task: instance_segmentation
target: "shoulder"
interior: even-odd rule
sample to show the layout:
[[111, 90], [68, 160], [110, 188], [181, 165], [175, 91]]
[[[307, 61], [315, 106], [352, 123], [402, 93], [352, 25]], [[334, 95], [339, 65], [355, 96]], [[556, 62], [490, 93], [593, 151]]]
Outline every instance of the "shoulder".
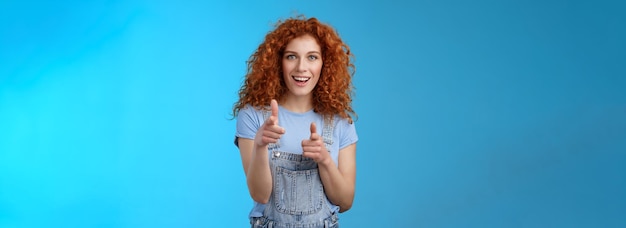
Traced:
[[236, 136], [239, 137], [253, 139], [255, 134], [257, 130], [261, 125], [264, 119], [263, 118], [262, 110], [255, 108], [251, 106], [247, 105], [238, 112], [236, 119]]
[[258, 122], [259, 120], [263, 120], [263, 114], [264, 110], [260, 108], [255, 107], [248, 105], [247, 104], [244, 108], [240, 109], [237, 115], [237, 121], [243, 121], [247, 122], [251, 121], [254, 122]]
[[333, 118], [333, 120], [335, 127], [342, 128], [354, 128], [355, 123], [354, 122], [353, 120], [352, 123], [349, 119], [340, 117], [339, 115], [334, 115]]
[[342, 148], [358, 141], [358, 136], [355, 125], [354, 121], [351, 123], [349, 119], [345, 118], [342, 118], [336, 115], [334, 118], [336, 119], [335, 124], [335, 132], [340, 141], [340, 148]]
[[254, 107], [250, 105], [246, 105], [246, 106], [239, 110], [238, 115], [238, 116], [247, 115], [256, 115], [261, 114], [263, 113], [263, 109], [258, 107]]
[[356, 138], [356, 129], [354, 121], [350, 121], [349, 119], [340, 117], [339, 115], [336, 115], [332, 117], [334, 132], [340, 137], [348, 137], [352, 138], [352, 137]]

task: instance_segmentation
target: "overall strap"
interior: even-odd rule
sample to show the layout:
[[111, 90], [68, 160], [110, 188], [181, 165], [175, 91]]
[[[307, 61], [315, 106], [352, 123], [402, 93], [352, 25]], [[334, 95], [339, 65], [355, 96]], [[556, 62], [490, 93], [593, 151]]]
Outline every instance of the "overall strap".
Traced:
[[[262, 121], [261, 126], [271, 115], [271, 111], [269, 110], [264, 109], [262, 110], [263, 116], [263, 123]], [[269, 143], [268, 146], [268, 151], [273, 151], [279, 147], [279, 142], [275, 142], [277, 143]]]
[[327, 150], [330, 150], [331, 146], [333, 143], [334, 120], [333, 115], [325, 115], [324, 118], [324, 124], [322, 134], [323, 139]]

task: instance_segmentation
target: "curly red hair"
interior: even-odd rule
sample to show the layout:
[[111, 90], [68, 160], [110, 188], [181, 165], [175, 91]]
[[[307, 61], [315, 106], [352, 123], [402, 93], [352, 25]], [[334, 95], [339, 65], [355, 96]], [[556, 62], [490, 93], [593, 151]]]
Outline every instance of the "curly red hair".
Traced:
[[313, 107], [314, 111], [325, 116], [336, 114], [352, 123], [352, 116], [357, 116], [351, 106], [353, 90], [351, 79], [355, 71], [353, 61], [354, 57], [349, 48], [341, 39], [333, 28], [328, 25], [322, 23], [313, 17], [308, 19], [301, 16], [277, 22], [274, 30], [265, 35], [265, 39], [247, 61], [247, 73], [243, 84], [239, 91], [239, 99], [233, 106], [233, 116], [237, 115], [239, 111], [247, 105], [266, 110], [272, 99], [282, 100], [288, 90], [282, 76], [282, 68], [281, 59], [286, 46], [292, 39], [305, 35], [310, 35], [316, 39], [321, 48], [323, 65], [319, 81], [313, 92]]

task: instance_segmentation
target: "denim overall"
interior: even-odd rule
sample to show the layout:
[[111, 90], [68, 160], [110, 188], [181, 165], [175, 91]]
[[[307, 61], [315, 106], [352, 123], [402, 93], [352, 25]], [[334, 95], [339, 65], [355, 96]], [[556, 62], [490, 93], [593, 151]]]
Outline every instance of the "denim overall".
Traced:
[[[263, 213], [263, 217], [257, 217], [251, 218], [251, 222], [252, 228], [337, 228], [339, 227], [337, 214], [331, 212], [330, 203], [325, 194], [319, 174], [319, 170], [316, 162], [311, 159], [298, 154], [290, 153], [278, 150], [279, 145], [275, 143], [268, 144], [269, 161], [273, 182], [273, 187], [271, 195]], [[324, 126], [322, 135], [326, 148], [330, 148], [330, 146], [333, 142], [332, 138], [333, 132], [333, 117], [324, 118]], [[268, 118], [269, 113], [263, 113]]]

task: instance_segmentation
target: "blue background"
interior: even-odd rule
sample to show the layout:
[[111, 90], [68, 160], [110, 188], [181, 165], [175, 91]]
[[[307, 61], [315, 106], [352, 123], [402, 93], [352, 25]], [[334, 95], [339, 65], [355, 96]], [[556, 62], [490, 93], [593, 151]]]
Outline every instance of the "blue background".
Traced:
[[344, 227], [626, 227], [626, 4], [622, 1], [412, 1], [258, 1], [254, 2], [154, 1], [4, 1], [0, 1], [0, 227], [246, 227], [251, 204], [237, 150], [232, 143], [235, 127], [230, 112], [246, 70], [245, 62], [277, 20], [301, 13], [333, 25], [356, 54], [355, 96], [354, 105], [359, 117], [356, 123], [359, 131], [357, 189], [354, 207], [340, 218]]

